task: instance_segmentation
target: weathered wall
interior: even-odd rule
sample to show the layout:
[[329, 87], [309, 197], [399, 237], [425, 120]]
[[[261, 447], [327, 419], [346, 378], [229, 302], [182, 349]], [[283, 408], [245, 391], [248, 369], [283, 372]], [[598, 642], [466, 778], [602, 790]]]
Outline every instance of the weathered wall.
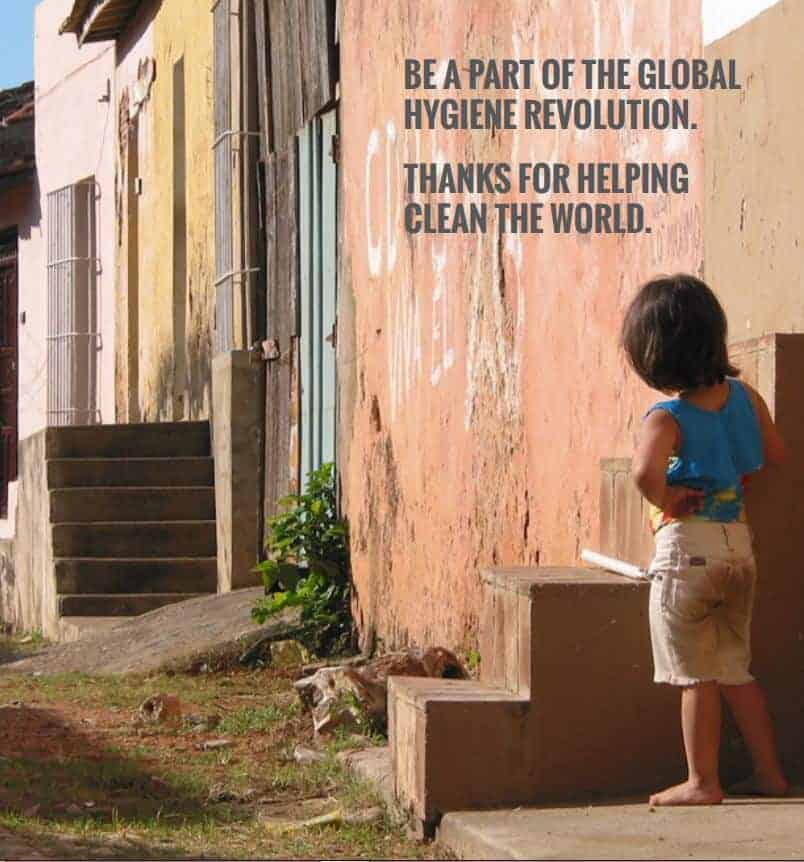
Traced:
[[[638, 417], [652, 396], [627, 370], [617, 347], [622, 311], [642, 280], [660, 270], [700, 270], [702, 165], [699, 135], [687, 134], [405, 132], [403, 106], [403, 57], [694, 56], [700, 53], [700, 3], [616, 0], [575, 4], [570, 17], [565, 4], [519, 0], [505, 5], [472, 0], [385, 5], [362, 0], [345, 0], [341, 25], [342, 246], [338, 343], [341, 405], [339, 451], [345, 510], [350, 522], [358, 619], [365, 637], [374, 631], [389, 643], [436, 638], [449, 646], [474, 642], [479, 600], [479, 567], [490, 564], [569, 564], [599, 535], [599, 459], [630, 454]], [[653, 234], [625, 239], [614, 237], [407, 237], [401, 219], [403, 162], [440, 159], [477, 161], [686, 160], [691, 164], [692, 192], [687, 198], [656, 198], [646, 201]]]
[[114, 339], [114, 167], [112, 147], [116, 127], [114, 107], [106, 97], [114, 77], [114, 48], [106, 43], [78, 47], [73, 35], [59, 36], [59, 27], [73, 6], [71, 0], [45, 0], [35, 8], [36, 150], [38, 181], [37, 199], [34, 205], [34, 225], [28, 236], [20, 239], [20, 312], [25, 312], [26, 322], [19, 329], [20, 380], [19, 434], [22, 439], [44, 427], [47, 421], [47, 194], [93, 176], [98, 184], [98, 236], [99, 273], [97, 281], [102, 345], [99, 360], [98, 403], [102, 422], [114, 422]]
[[3, 621], [18, 631], [41, 630], [47, 637], [56, 638], [58, 633], [57, 599], [53, 565], [45, 452], [47, 431], [43, 430], [21, 441], [18, 456], [20, 478], [19, 482], [15, 537], [12, 543], [1, 543], [0, 548], [0, 607]]
[[[211, 362], [211, 333], [214, 317], [213, 285], [214, 253], [212, 74], [212, 16], [207, 9], [179, 0], [144, 3], [139, 14], [119, 42], [116, 103], [122, 129], [116, 145], [119, 228], [118, 315], [120, 334], [117, 362], [116, 399], [120, 418], [129, 421], [208, 418], [210, 406]], [[184, 113], [174, 110], [184, 92]], [[138, 177], [141, 181], [141, 192], [132, 186]]]
[[804, 29], [804, 6], [794, 0], [784, 0], [707, 48], [707, 57], [736, 58], [744, 88], [734, 100], [708, 93], [705, 103], [706, 183], [705, 224], [705, 275], [722, 298], [729, 318], [731, 338], [742, 340], [778, 331], [804, 331], [804, 219], [800, 202], [804, 199], [804, 155], [800, 143], [800, 119], [804, 110], [804, 93], [792, 71], [804, 65], [804, 46], [789, 35]]
[[[114, 50], [109, 44], [91, 45], [79, 49], [73, 36], [60, 36], [57, 30], [72, 6], [71, 0], [43, 0], [35, 9], [34, 63], [35, 67], [35, 121], [37, 174], [32, 184], [21, 187], [4, 196], [0, 216], [0, 230], [17, 226], [19, 236], [18, 423], [20, 441], [43, 429], [47, 422], [47, 194], [63, 187], [94, 176], [98, 184], [98, 250], [100, 265], [97, 283], [100, 299], [100, 326], [103, 346], [99, 360], [98, 401], [102, 422], [114, 421], [114, 236], [112, 228], [114, 212], [114, 176], [111, 144], [115, 127], [114, 112], [109, 102], [100, 101], [114, 75]], [[15, 534], [15, 514], [23, 473], [20, 461], [20, 480], [9, 487], [9, 518], [0, 521], [0, 537], [9, 538]]]
[[261, 576], [253, 570], [260, 558], [262, 534], [262, 464], [264, 452], [265, 365], [252, 361], [248, 351], [227, 351], [217, 355], [213, 361], [213, 404], [212, 441], [215, 475], [215, 502], [218, 568], [218, 592], [225, 592], [261, 583]]

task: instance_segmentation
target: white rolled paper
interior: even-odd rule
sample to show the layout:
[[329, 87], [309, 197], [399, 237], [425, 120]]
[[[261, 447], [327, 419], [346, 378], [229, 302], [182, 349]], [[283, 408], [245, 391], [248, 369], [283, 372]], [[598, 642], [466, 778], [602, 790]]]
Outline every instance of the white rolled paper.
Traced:
[[607, 556], [591, 550], [583, 549], [581, 553], [581, 559], [590, 564], [614, 573], [619, 574], [632, 579], [643, 580], [647, 578], [645, 571], [637, 566], [615, 558]]

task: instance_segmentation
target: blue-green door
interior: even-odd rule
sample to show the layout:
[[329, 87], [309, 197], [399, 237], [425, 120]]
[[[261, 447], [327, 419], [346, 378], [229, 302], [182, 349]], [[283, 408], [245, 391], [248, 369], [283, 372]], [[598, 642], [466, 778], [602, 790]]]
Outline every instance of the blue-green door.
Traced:
[[303, 488], [308, 473], [324, 463], [335, 460], [336, 431], [336, 344], [337, 254], [337, 174], [335, 137], [337, 133], [337, 113], [334, 109], [313, 119], [298, 135], [299, 207], [299, 280], [301, 421], [300, 433], [301, 483]]

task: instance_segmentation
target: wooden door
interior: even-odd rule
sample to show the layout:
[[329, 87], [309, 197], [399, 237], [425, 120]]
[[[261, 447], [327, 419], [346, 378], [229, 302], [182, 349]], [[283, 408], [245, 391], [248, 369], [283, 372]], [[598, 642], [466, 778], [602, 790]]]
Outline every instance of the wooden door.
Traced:
[[[260, 154], [264, 171], [262, 186], [265, 240], [265, 341], [263, 347], [267, 361], [265, 443], [265, 514], [275, 514], [280, 497], [299, 490], [306, 471], [319, 460], [333, 460], [335, 440], [335, 342], [334, 338], [336, 170], [330, 156], [336, 120], [334, 106], [339, 70], [336, 36], [336, 0], [254, 0]], [[301, 224], [309, 217], [311, 231], [301, 248]], [[319, 197], [310, 197], [316, 181]], [[313, 215], [317, 205], [322, 215]], [[300, 375], [311, 375], [302, 383]], [[315, 296], [325, 302], [312, 302]], [[302, 289], [306, 298], [302, 308]]]
[[17, 476], [18, 415], [18, 350], [17, 346], [18, 276], [17, 236], [0, 237], [0, 518], [8, 515], [8, 486]]

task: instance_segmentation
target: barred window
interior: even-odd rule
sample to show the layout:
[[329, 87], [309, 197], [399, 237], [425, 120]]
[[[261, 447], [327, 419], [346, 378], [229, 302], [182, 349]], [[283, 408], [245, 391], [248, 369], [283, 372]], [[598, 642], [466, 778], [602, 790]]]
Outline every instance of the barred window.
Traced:
[[85, 425], [99, 422], [98, 393], [98, 354], [101, 344], [98, 322], [97, 278], [98, 274], [96, 205], [98, 188], [93, 178], [49, 193], [47, 197], [47, 262], [48, 322], [47, 340], [48, 400], [47, 416], [49, 425]]

